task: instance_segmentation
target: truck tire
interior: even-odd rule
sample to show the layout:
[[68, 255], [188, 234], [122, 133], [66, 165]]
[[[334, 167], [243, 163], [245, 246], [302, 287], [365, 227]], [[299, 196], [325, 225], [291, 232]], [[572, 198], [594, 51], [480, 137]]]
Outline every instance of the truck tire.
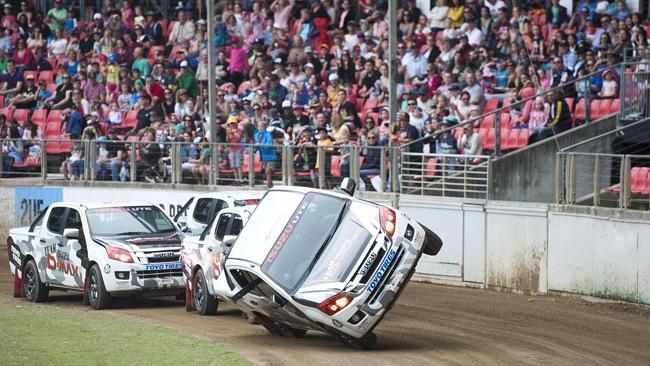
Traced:
[[440, 250], [443, 244], [443, 243], [439, 236], [434, 232], [425, 226], [421, 224], [419, 225], [424, 229], [425, 233], [425, 239], [423, 245], [423, 253], [429, 255], [436, 255]]
[[360, 348], [364, 350], [369, 350], [373, 349], [376, 344], [377, 340], [377, 336], [373, 332], [369, 332], [361, 338], [354, 338], [342, 333], [340, 333], [339, 337], [343, 343], [349, 346]]
[[111, 301], [111, 297], [105, 288], [102, 275], [100, 270], [97, 264], [94, 264], [91, 268], [88, 275], [88, 298], [90, 306], [95, 310], [100, 310], [105, 309], [109, 306]]
[[33, 302], [43, 302], [48, 299], [49, 291], [48, 287], [41, 281], [36, 264], [34, 260], [29, 260], [26, 264], [24, 268], [23, 275], [23, 289], [26, 299]]
[[200, 268], [194, 276], [193, 293], [193, 301], [195, 306], [198, 313], [202, 315], [212, 315], [216, 314], [218, 307], [218, 299], [214, 296], [210, 295], [208, 289], [206, 280], [202, 270]]

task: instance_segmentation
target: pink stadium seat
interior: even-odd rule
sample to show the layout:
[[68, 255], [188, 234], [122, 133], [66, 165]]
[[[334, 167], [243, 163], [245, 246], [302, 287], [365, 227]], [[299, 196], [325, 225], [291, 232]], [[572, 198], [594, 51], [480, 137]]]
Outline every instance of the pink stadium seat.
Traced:
[[43, 71], [39, 72], [38, 77], [38, 81], [43, 80], [48, 84], [53, 83], [54, 83], [54, 73], [53, 71], [45, 70], [47, 71]]
[[579, 100], [576, 106], [575, 111], [573, 114], [573, 118], [574, 122], [577, 121], [584, 121], [586, 117], [585, 114], [585, 100], [584, 98]]
[[38, 125], [42, 127], [43, 128], [47, 119], [47, 110], [45, 109], [38, 109], [33, 112], [31, 119], [33, 123]]
[[646, 185], [646, 181], [648, 180], [648, 175], [650, 168], [648, 167], [635, 167], [631, 169], [631, 192], [636, 193], [642, 193], [642, 192]]
[[339, 177], [341, 176], [340, 165], [340, 156], [338, 155], [333, 155], [331, 158], [331, 171], [332, 177]]
[[486, 103], [485, 107], [482, 112], [483, 113], [485, 114], [493, 111], [497, 109], [498, 108], [499, 100], [500, 99], [494, 98], [493, 99], [489, 99]]
[[27, 109], [16, 109], [13, 113], [13, 117], [17, 122], [21, 127], [28, 118], [29, 114], [29, 110]]
[[609, 108], [608, 114], [615, 114], [620, 112], [620, 99], [617, 98], [612, 100]]

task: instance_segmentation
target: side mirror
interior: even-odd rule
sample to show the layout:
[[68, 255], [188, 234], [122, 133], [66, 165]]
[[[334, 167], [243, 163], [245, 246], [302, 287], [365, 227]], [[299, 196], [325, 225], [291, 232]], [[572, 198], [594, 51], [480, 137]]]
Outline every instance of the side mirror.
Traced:
[[78, 228], [65, 228], [63, 234], [63, 236], [67, 239], [71, 239], [78, 240], [79, 238], [80, 233]]
[[348, 177], [344, 178], [343, 179], [339, 187], [341, 190], [351, 196], [355, 196], [354, 195], [356, 188], [356, 182], [352, 179]]
[[187, 218], [183, 216], [184, 217], [180, 217], [177, 221], [177, 224], [179, 228], [182, 232], [187, 232], [189, 229], [187, 223]]
[[230, 247], [233, 245], [237, 238], [237, 236], [233, 235], [225, 235], [223, 239], [223, 242], [226, 247]]

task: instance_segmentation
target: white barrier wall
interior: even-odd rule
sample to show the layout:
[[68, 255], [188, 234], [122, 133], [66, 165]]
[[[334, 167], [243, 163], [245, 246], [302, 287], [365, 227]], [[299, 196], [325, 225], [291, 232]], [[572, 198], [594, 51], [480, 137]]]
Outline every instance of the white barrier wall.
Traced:
[[602, 297], [650, 303], [650, 225], [646, 222], [633, 222], [571, 213], [549, 212], [548, 218], [549, 224], [548, 271], [554, 275], [549, 276], [549, 289], [554, 290], [589, 294]]
[[[544, 293], [548, 291], [562, 291], [646, 303], [650, 304], [650, 220], [628, 220], [576, 213], [560, 212], [545, 205], [513, 202], [490, 202], [401, 195], [398, 200], [400, 209], [439, 234], [445, 244], [436, 257], [423, 256], [414, 279], [527, 293]], [[0, 217], [0, 229], [3, 234], [8, 228], [27, 224], [43, 209], [53, 202], [64, 200], [77, 201], [138, 200], [151, 202], [160, 206], [172, 217], [195, 191], [175, 189], [135, 189], [63, 187], [0, 187], [0, 203], [6, 214]], [[367, 199], [384, 203], [390, 203], [390, 197], [363, 195]]]

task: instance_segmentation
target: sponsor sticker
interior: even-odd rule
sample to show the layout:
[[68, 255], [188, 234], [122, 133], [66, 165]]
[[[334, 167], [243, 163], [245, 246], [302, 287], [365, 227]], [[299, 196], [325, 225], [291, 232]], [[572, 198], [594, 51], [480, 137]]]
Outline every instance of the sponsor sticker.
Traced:
[[182, 269], [183, 265], [181, 262], [174, 262], [176, 263], [171, 263], [151, 264], [145, 265], [145, 270], [165, 270]]
[[358, 271], [358, 276], [364, 276], [367, 272], [374, 262], [377, 256], [377, 252], [371, 252], [368, 259], [364, 264], [362, 268]]
[[372, 292], [379, 282], [390, 265], [396, 254], [395, 250], [391, 249], [371, 282], [369, 287], [368, 288], [367, 292]]
[[338, 328], [342, 328], [343, 327], [343, 323], [340, 321], [336, 319], [332, 319], [332, 322], [334, 326]]

